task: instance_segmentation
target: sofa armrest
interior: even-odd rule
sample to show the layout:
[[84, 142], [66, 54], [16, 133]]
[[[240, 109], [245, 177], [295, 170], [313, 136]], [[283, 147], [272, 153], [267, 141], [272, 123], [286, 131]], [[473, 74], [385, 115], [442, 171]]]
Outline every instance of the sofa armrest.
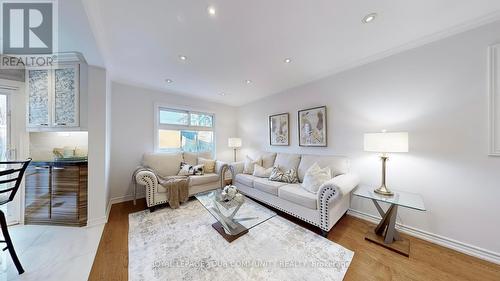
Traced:
[[149, 171], [141, 171], [136, 174], [135, 179], [138, 184], [145, 186], [146, 192], [146, 196], [147, 206], [150, 207], [155, 205], [155, 199], [154, 197], [158, 187], [158, 180], [156, 176], [153, 172]]
[[215, 170], [216, 174], [221, 174], [221, 170], [223, 167], [223, 166], [227, 165], [227, 163], [219, 160], [216, 160], [215, 166]]
[[321, 186], [318, 192], [318, 198], [317, 202], [320, 213], [320, 223], [322, 229], [328, 231], [329, 223], [329, 218], [328, 216], [331, 205], [335, 201], [345, 195], [350, 193], [359, 183], [359, 176], [352, 174], [344, 174], [335, 177], [321, 185]]
[[347, 173], [345, 174], [339, 175], [335, 177], [323, 184], [324, 185], [328, 184], [333, 185], [339, 188], [341, 195], [345, 195], [349, 193], [360, 183], [360, 179], [359, 178], [356, 174], [351, 173]]
[[234, 170], [235, 175], [238, 174], [243, 173], [244, 167], [244, 162], [242, 161], [238, 162], [234, 162], [229, 164]]

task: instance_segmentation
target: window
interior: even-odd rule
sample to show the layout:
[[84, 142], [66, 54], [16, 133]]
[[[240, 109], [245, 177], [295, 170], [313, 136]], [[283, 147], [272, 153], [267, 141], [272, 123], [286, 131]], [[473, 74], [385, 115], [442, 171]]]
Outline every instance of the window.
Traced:
[[155, 147], [157, 151], [172, 152], [182, 151], [185, 152], [214, 152], [214, 118], [213, 114], [183, 110], [172, 109], [159, 106], [157, 109], [157, 126]]

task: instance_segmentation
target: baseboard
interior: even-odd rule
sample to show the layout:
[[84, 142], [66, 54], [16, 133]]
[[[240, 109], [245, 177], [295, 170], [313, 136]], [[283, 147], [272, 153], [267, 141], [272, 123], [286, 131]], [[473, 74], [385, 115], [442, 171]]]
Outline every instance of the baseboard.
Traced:
[[[134, 200], [134, 195], [124, 195], [126, 196], [122, 196], [111, 198], [108, 205], [109, 207], [113, 205], [113, 204], [117, 204], [120, 203]], [[137, 199], [145, 198], [145, 194], [139, 194], [138, 192], [137, 197]]]
[[[402, 232], [421, 239], [465, 254], [484, 260], [497, 264], [500, 264], [500, 253], [497, 253], [478, 247], [449, 238], [435, 234], [422, 230], [412, 227], [404, 225], [398, 223], [396, 227]], [[374, 223], [379, 223], [382, 218], [356, 210], [348, 209], [348, 214], [361, 219]]]

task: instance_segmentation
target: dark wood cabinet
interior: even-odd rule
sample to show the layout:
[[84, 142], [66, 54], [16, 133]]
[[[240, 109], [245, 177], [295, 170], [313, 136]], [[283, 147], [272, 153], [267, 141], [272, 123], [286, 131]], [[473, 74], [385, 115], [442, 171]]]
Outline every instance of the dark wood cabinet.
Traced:
[[86, 225], [87, 219], [87, 172], [88, 168], [86, 163], [50, 163], [46, 162], [40, 163], [34, 162], [28, 169], [26, 173], [25, 196], [25, 223], [30, 224], [50, 224], [63, 225], [82, 226]]

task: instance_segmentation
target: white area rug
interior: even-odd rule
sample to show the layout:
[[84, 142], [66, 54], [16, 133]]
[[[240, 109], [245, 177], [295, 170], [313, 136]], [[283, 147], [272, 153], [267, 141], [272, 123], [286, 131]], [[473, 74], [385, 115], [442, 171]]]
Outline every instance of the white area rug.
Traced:
[[353, 257], [353, 252], [308, 230], [277, 216], [253, 228], [246, 234], [230, 244], [214, 230], [211, 225], [215, 220], [197, 200], [191, 200], [177, 209], [165, 208], [152, 213], [147, 210], [129, 215], [129, 280], [135, 281], [142, 280], [260, 280], [342, 280]]

